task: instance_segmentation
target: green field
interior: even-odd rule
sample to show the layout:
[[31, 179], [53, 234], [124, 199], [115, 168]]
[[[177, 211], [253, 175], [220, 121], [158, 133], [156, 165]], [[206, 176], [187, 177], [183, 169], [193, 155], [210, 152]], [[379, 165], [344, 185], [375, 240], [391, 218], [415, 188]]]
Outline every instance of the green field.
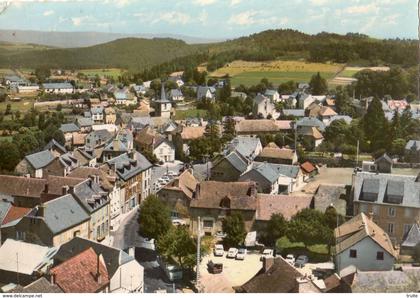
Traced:
[[320, 244], [309, 246], [305, 248], [304, 244], [299, 242], [292, 242], [285, 236], [277, 240], [276, 247], [279, 252], [284, 256], [288, 254], [293, 254], [296, 256], [304, 254], [308, 256], [310, 262], [322, 262], [329, 261], [328, 247], [324, 244]]
[[18, 110], [22, 112], [22, 113], [25, 112], [33, 107], [33, 100], [23, 100], [23, 99], [20, 101], [13, 101], [1, 102], [0, 105], [0, 111], [3, 112], [6, 110], [7, 104], [11, 103], [11, 109], [12, 111], [16, 111]]
[[187, 118], [195, 117], [206, 118], [207, 116], [207, 112], [206, 110], [194, 109], [190, 109], [188, 110], [177, 110], [176, 112], [175, 119], [178, 120], [183, 120]]
[[[294, 71], [286, 72], [276, 72], [272, 71], [266, 72], [260, 72], [247, 72], [241, 73], [232, 77], [231, 82], [233, 86], [237, 86], [241, 84], [248, 86], [255, 85], [259, 83], [262, 78], [266, 78], [275, 85], [292, 80], [296, 82], [309, 82], [311, 78], [317, 72], [292, 72]], [[326, 79], [330, 79], [334, 77], [335, 73], [333, 72], [321, 72], [321, 76]]]
[[122, 74], [125, 70], [114, 68], [110, 69], [86, 69], [78, 71], [88, 76], [92, 76], [99, 75], [99, 77], [111, 76], [112, 77], [115, 79]]
[[337, 75], [340, 77], [345, 77], [352, 78], [355, 74], [359, 72], [358, 70], [345, 70], [341, 72]]

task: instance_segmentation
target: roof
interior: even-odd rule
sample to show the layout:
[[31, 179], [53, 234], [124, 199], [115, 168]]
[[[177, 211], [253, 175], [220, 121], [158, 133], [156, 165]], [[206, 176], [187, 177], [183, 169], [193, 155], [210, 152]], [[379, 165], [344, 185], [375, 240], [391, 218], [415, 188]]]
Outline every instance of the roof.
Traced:
[[420, 243], [420, 224], [417, 223], [412, 225], [403, 242], [401, 245], [403, 247], [409, 247], [413, 248], [414, 247], [418, 244]]
[[275, 123], [281, 131], [282, 130], [289, 130], [293, 128], [293, 122], [289, 120], [276, 120]]
[[45, 150], [29, 155], [25, 156], [25, 158], [30, 164], [34, 169], [41, 169], [45, 167], [52, 162], [55, 158], [55, 157], [49, 150]]
[[98, 130], [90, 132], [86, 137], [86, 147], [93, 148], [94, 148], [99, 145], [101, 145], [106, 142], [110, 140], [113, 136], [109, 131], [105, 129], [100, 129], [102, 130]]
[[346, 199], [345, 201], [346, 193], [346, 189], [344, 185], [320, 184], [315, 194], [314, 200], [315, 208], [316, 209], [324, 213], [326, 209], [332, 205], [336, 210], [339, 214], [344, 215], [346, 214]]
[[262, 194], [258, 194], [258, 206], [256, 214], [256, 220], [266, 221], [270, 220], [271, 216], [276, 213], [282, 214], [286, 220], [289, 220], [300, 211], [307, 208], [310, 208], [313, 200], [313, 196], [301, 196], [279, 195]]
[[63, 292], [57, 285], [53, 284], [44, 277], [40, 277], [40, 278], [24, 287], [18, 285], [16, 288], [11, 291], [7, 292], [10, 293], [63, 293]]
[[272, 163], [264, 162], [254, 162], [252, 166], [252, 168], [259, 168], [264, 167], [262, 168], [269, 168], [273, 170], [278, 176], [286, 176], [290, 178], [297, 178], [298, 174], [299, 174], [300, 168], [299, 166], [283, 164]]
[[73, 170], [67, 177], [82, 178], [81, 180], [89, 178], [91, 176], [99, 176], [99, 180], [102, 187], [107, 190], [112, 190], [113, 186], [111, 180], [113, 180], [113, 177], [108, 176], [106, 172], [99, 168], [96, 168], [84, 166], [85, 167], [79, 167]]
[[256, 151], [261, 145], [260, 139], [255, 137], [241, 136], [236, 136], [227, 146], [229, 151], [234, 151], [238, 152], [241, 156], [250, 160], [251, 160], [256, 157], [255, 156]]
[[13, 204], [9, 201], [5, 199], [0, 199], [0, 227], [3, 220], [4, 218], [8, 212], [12, 205]]
[[[48, 192], [49, 194], [53, 194], [61, 196], [63, 193], [63, 187], [66, 186], [72, 187], [79, 183], [83, 181], [85, 179], [77, 178], [73, 177], [69, 175], [64, 177], [60, 176], [49, 175], [44, 182], [48, 184]], [[44, 188], [45, 190], [45, 185]]]
[[218, 164], [224, 160], [225, 160], [229, 163], [237, 170], [241, 173], [242, 173], [247, 169], [248, 165], [247, 161], [240, 155], [235, 151], [233, 151], [225, 156], [221, 156], [216, 159], [213, 163], [213, 167], [214, 167]]
[[74, 123], [65, 123], [67, 124], [63, 124], [60, 126], [60, 130], [64, 133], [67, 133], [80, 131], [80, 128]]
[[195, 191], [197, 186], [198, 182], [194, 176], [192, 175], [190, 171], [186, 170], [180, 175], [175, 179], [165, 186], [164, 187], [163, 189], [170, 190], [178, 190], [183, 192], [188, 198], [192, 199], [194, 191]]
[[210, 92], [214, 98], [216, 90], [214, 87], [202, 86], [198, 86], [197, 89], [197, 98], [200, 99], [201, 99], [206, 96], [207, 91], [211, 91]]
[[273, 119], [248, 119], [238, 122], [235, 126], [235, 131], [239, 133], [248, 133], [269, 132], [276, 132], [280, 131], [280, 127], [276, 124], [278, 122]]
[[92, 115], [95, 114], [103, 114], [104, 110], [105, 109], [101, 106], [96, 106], [98, 107], [92, 107], [90, 110], [90, 111]]
[[167, 96], [172, 97], [182, 97], [183, 95], [181, 91], [182, 90], [176, 89], [172, 89], [169, 91], [169, 95]]
[[325, 130], [325, 124], [321, 121], [318, 119], [314, 117], [305, 117], [297, 121], [297, 126], [300, 127], [314, 127], [318, 128], [321, 132]]
[[[420, 182], [416, 181], [416, 176], [377, 173], [363, 172], [357, 172], [354, 179], [354, 201], [367, 201], [362, 197], [363, 192], [378, 194], [371, 201], [377, 204], [390, 204], [398, 206], [420, 208]], [[403, 197], [397, 202], [393, 203], [387, 201], [387, 195], [390, 191], [400, 193]], [[402, 182], [397, 184], [393, 183], [389, 184], [390, 181]]]
[[19, 267], [19, 274], [31, 275], [35, 271], [44, 267], [48, 263], [50, 259], [56, 251], [56, 248], [51, 248], [21, 241], [13, 240], [15, 239], [8, 238], [3, 244], [0, 248], [0, 270], [12, 272], [16, 272], [16, 255], [18, 255]]
[[253, 100], [255, 102], [253, 103], [259, 104], [266, 101], [270, 101], [270, 99], [268, 97], [264, 95], [259, 93], [259, 94], [256, 95]]
[[420, 140], [409, 140], [406, 145], [405, 148], [406, 150], [410, 150], [419, 151], [420, 149]]
[[184, 127], [182, 128], [181, 137], [184, 140], [191, 140], [200, 138], [204, 136], [205, 131], [205, 127], [204, 126], [200, 126], [198, 127]]
[[377, 163], [383, 160], [385, 160], [387, 162], [392, 164], [393, 162], [391, 158], [385, 153], [382, 156], [378, 157], [375, 161], [375, 163]]
[[264, 94], [264, 95], [269, 96], [275, 96], [273, 95], [278, 94], [277, 90], [273, 90], [267, 89]]
[[320, 111], [320, 115], [324, 117], [327, 117], [336, 116], [337, 114], [333, 109], [329, 107], [323, 106]]
[[132, 177], [152, 167], [153, 166], [140, 152], [134, 151], [133, 159], [126, 153], [120, 155], [112, 159], [105, 162], [111, 167], [115, 165], [117, 174], [122, 180], [126, 181]]
[[387, 233], [386, 233], [375, 223], [370, 219], [363, 213], [360, 213], [334, 230], [334, 236], [337, 238], [335, 239], [345, 237], [345, 239], [337, 243], [335, 247], [335, 253], [337, 254], [342, 252], [359, 242], [367, 237], [371, 238], [374, 242], [388, 252], [391, 256], [396, 257], [396, 252], [393, 247], [392, 243]]
[[3, 219], [1, 223], [0, 221], [0, 225], [4, 225], [11, 222], [21, 218], [28, 214], [31, 210], [31, 208], [18, 207], [13, 205], [11, 205]]
[[94, 123], [92, 119], [93, 118], [87, 117], [78, 117], [77, 120], [78, 125], [81, 127], [88, 127], [93, 125]]
[[[248, 293], [288, 293], [311, 292], [320, 292], [313, 284], [312, 282], [307, 280], [304, 284], [300, 284], [296, 279], [304, 277], [294, 266], [287, 263], [281, 256], [266, 260], [272, 264], [267, 270], [263, 268], [253, 277], [243, 285], [235, 288], [237, 292]], [[307, 287], [303, 286], [306, 284]]]
[[103, 258], [110, 277], [112, 277], [117, 271], [120, 266], [134, 259], [122, 250], [109, 246], [87, 239], [79, 237], [76, 237], [71, 240], [61, 245], [54, 257], [54, 259], [60, 263], [65, 261], [79, 254], [87, 249], [92, 248], [97, 255], [102, 255]]
[[303, 171], [309, 174], [309, 173], [313, 173], [311, 172], [316, 171], [316, 168], [311, 162], [307, 161], [300, 165], [300, 166]]
[[157, 136], [156, 132], [150, 126], [146, 126], [140, 130], [136, 135], [135, 139], [136, 143], [147, 146], [152, 146]]
[[51, 150], [56, 148], [57, 149], [62, 153], [66, 153], [67, 151], [65, 147], [63, 146], [58, 142], [55, 139], [51, 139], [48, 143], [43, 149], [46, 150]]
[[91, 218], [89, 216], [82, 207], [75, 199], [72, 195], [68, 194], [44, 203], [44, 215], [43, 220], [54, 235], [58, 234], [70, 228], [85, 222]]
[[64, 83], [46, 83], [42, 84], [43, 88], [46, 89], [72, 89], [74, 88], [72, 84], [66, 82]]
[[299, 134], [301, 134], [305, 136], [309, 136], [314, 138], [315, 139], [320, 140], [318, 139], [323, 139], [323, 135], [321, 133], [316, 127], [304, 126], [299, 129]]
[[86, 179], [86, 180], [74, 186], [72, 195], [79, 200], [87, 212], [91, 214], [104, 206], [109, 203], [108, 194], [100, 185], [91, 179]]
[[287, 116], [304, 117], [305, 115], [305, 110], [303, 109], [283, 109], [282, 112], [283, 115]]
[[226, 198], [230, 199], [230, 209], [235, 210], [256, 210], [257, 206], [256, 191], [257, 193], [255, 182], [228, 182], [208, 181], [204, 181], [199, 183], [196, 189], [195, 195], [190, 204], [191, 209], [192, 208], [221, 209], [221, 201]]
[[0, 193], [9, 195], [15, 197], [15, 196], [20, 197], [39, 198], [45, 187], [45, 179], [30, 178], [24, 177], [4, 175], [0, 175]]
[[280, 159], [289, 160], [293, 160], [295, 156], [295, 154], [294, 150], [286, 148], [280, 148], [274, 143], [270, 143], [265, 147], [264, 147], [262, 151], [259, 155], [258, 157], [261, 158]]
[[255, 180], [260, 181], [254, 176], [255, 174], [260, 177], [261, 177], [267, 181], [272, 184], [277, 181], [280, 175], [274, 168], [270, 166], [265, 163], [253, 163], [252, 167], [246, 172], [241, 175], [240, 179], [241, 181], [248, 180], [251, 176], [251, 180]]
[[[55, 283], [66, 293], [94, 293], [102, 289], [109, 284], [109, 277], [107, 269], [93, 249], [92, 247], [86, 250], [51, 269], [51, 272], [54, 276]], [[99, 269], [100, 279], [96, 277]]]

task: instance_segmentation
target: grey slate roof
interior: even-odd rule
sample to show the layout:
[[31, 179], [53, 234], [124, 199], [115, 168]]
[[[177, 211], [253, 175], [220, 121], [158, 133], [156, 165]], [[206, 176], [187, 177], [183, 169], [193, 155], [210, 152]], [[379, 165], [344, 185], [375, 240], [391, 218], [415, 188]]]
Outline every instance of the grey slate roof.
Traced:
[[75, 87], [69, 83], [44, 83], [42, 85], [44, 89], [72, 89]]
[[56, 260], [60, 263], [65, 261], [74, 256], [84, 251], [89, 248], [93, 248], [96, 254], [103, 256], [110, 278], [115, 274], [120, 266], [134, 259], [123, 251], [100, 243], [83, 238], [79, 237], [76, 237], [68, 242], [60, 246], [60, 247], [54, 258]]
[[231, 151], [236, 151], [240, 154], [245, 158], [252, 160], [256, 157], [255, 154], [257, 148], [259, 144], [261, 144], [260, 140], [259, 138], [244, 136], [236, 136], [228, 145], [228, 150]]
[[277, 93], [279, 93], [275, 90], [271, 90], [267, 89], [264, 94], [266, 96], [273, 96]]
[[295, 178], [298, 176], [300, 169], [300, 167], [299, 166], [283, 164], [278, 164], [262, 162], [254, 162], [253, 166], [257, 166], [260, 164], [265, 164], [270, 167], [280, 175], [289, 177], [290, 178]]
[[253, 100], [255, 104], [259, 104], [265, 101], [269, 100], [269, 98], [261, 94], [259, 94], [255, 96]]
[[344, 185], [338, 185], [320, 184], [315, 194], [314, 199], [314, 208], [324, 213], [329, 206], [333, 205], [337, 212], [342, 215], [346, 215], [346, 199], [345, 201], [346, 190]]
[[65, 123], [67, 124], [63, 124], [60, 126], [60, 130], [64, 133], [77, 132], [81, 129], [74, 123]]
[[50, 140], [47, 145], [42, 149], [46, 150], [50, 150], [54, 148], [55, 147], [63, 153], [65, 153], [67, 152], [66, 148], [59, 143], [54, 139]]
[[321, 131], [325, 131], [325, 124], [321, 121], [318, 119], [314, 117], [305, 117], [297, 121], [297, 126], [300, 127], [316, 127]]
[[257, 173], [265, 179], [272, 184], [273, 183], [279, 178], [279, 174], [274, 168], [269, 165], [265, 163], [254, 163], [251, 169], [247, 172], [242, 175], [246, 175], [251, 172], [255, 172]]
[[109, 203], [109, 199], [108, 198], [107, 193], [101, 186], [90, 179], [88, 179], [74, 186], [74, 191], [73, 196], [77, 198], [81, 203], [89, 214], [91, 214], [101, 208], [105, 205]]
[[209, 90], [212, 95], [213, 99], [215, 97], [216, 89], [214, 87], [202, 86], [198, 86], [197, 91], [197, 99], [201, 100], [202, 98], [206, 96], [207, 91]]
[[169, 98], [176, 97], [182, 97], [183, 95], [181, 91], [182, 90], [176, 89], [171, 89], [169, 92], [168, 96]]
[[118, 176], [125, 181], [154, 166], [139, 152], [135, 151], [133, 160], [127, 153], [122, 154], [106, 162], [110, 167], [116, 166], [116, 171]]
[[43, 168], [52, 162], [55, 158], [53, 154], [48, 150], [44, 150], [30, 155], [27, 155], [25, 158], [30, 164], [34, 169], [39, 169]]
[[[387, 200], [387, 190], [389, 190], [389, 181], [395, 181], [404, 183], [403, 199], [400, 205], [402, 206], [409, 207], [420, 208], [420, 182], [416, 182], [416, 176], [390, 174], [361, 172], [357, 172], [355, 176], [354, 187], [354, 201], [360, 201], [362, 190], [368, 192], [379, 192], [375, 203], [380, 204], [390, 204]], [[399, 193], [401, 190], [401, 184], [390, 183], [391, 192]]]
[[243, 172], [246, 170], [248, 165], [246, 161], [238, 155], [238, 153], [234, 151], [234, 152], [229, 153], [226, 157], [226, 160], [235, 168], [240, 172], [242, 173]]
[[283, 115], [287, 116], [304, 117], [305, 115], [305, 110], [303, 109], [283, 109], [282, 111]]
[[103, 114], [104, 110], [105, 109], [101, 106], [99, 107], [94, 107], [90, 109], [92, 115], [93, 114]]
[[80, 127], [88, 127], [93, 125], [94, 123], [91, 117], [79, 117], [78, 119], [77, 117], [77, 122]]
[[409, 140], [406, 145], [405, 148], [406, 150], [410, 150], [419, 151], [420, 149], [420, 141], [418, 140]]
[[11, 206], [11, 202], [0, 199], [0, 226], [2, 222], [7, 213]]
[[70, 228], [80, 224], [90, 219], [89, 215], [85, 211], [72, 195], [69, 194], [44, 203], [45, 208], [44, 213], [44, 220], [46, 224], [51, 231], [54, 235], [58, 234]]
[[96, 147], [96, 146], [104, 143], [108, 141], [112, 138], [112, 135], [108, 130], [104, 129], [103, 130], [99, 130], [90, 132], [86, 137], [86, 139], [85, 143], [87, 147], [92, 148]]
[[401, 245], [401, 246], [405, 247], [409, 247], [413, 248], [414, 247], [419, 243], [420, 243], [420, 225], [418, 224], [413, 224], [406, 237]]

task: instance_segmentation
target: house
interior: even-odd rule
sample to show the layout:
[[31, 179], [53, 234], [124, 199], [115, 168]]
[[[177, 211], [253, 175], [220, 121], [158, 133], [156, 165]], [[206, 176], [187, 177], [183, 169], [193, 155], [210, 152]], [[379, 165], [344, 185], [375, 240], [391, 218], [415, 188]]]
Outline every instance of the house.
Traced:
[[403, 241], [413, 225], [420, 216], [420, 202], [418, 198], [420, 191], [420, 182], [416, 176], [361, 172], [354, 173], [352, 190], [353, 198], [353, 212], [356, 214], [362, 212], [366, 214], [372, 213], [375, 223], [387, 232], [394, 244], [399, 244]]
[[261, 152], [262, 150], [262, 145], [260, 139], [256, 137], [241, 136], [237, 136], [229, 142], [226, 147], [227, 152], [230, 152], [235, 151], [241, 155], [243, 157], [249, 160], [250, 161], [254, 160]]
[[42, 88], [46, 93], [63, 94], [71, 94], [75, 92], [75, 89], [73, 85], [69, 83], [65, 82], [66, 83], [46, 83], [42, 84]]
[[253, 181], [257, 182], [257, 186], [258, 192], [270, 194], [289, 193], [297, 190], [303, 186], [303, 176], [299, 166], [288, 165], [267, 163], [268, 162], [254, 162], [248, 170], [240, 176], [239, 181]]
[[305, 117], [305, 110], [303, 109], [283, 109], [281, 112], [282, 116], [286, 117], [301, 118]]
[[[108, 160], [118, 156], [124, 153], [126, 153], [132, 150], [133, 137], [131, 133], [128, 137], [130, 139], [126, 141], [118, 134], [112, 141], [108, 142], [103, 149], [101, 157], [101, 161], [105, 162]], [[131, 145], [131, 148], [128, 147], [128, 145]]]
[[127, 127], [126, 128], [131, 130], [133, 132], [137, 132], [141, 130], [145, 127], [148, 126], [152, 127], [153, 125], [153, 121], [151, 117], [147, 116], [145, 117], [130, 117], [130, 118], [127, 123]]
[[186, 127], [182, 127], [182, 129], [181, 134], [180, 134], [183, 141], [188, 141], [200, 138], [204, 136], [205, 130], [205, 126], [200, 126], [196, 127], [190, 126], [184, 126]]
[[300, 165], [300, 166], [304, 176], [304, 181], [306, 181], [311, 178], [312, 178], [318, 174], [318, 170], [317, 167], [310, 162], [308, 161], [307, 161]]
[[43, 178], [49, 176], [47, 175], [65, 176], [65, 165], [61, 162], [59, 157], [55, 157], [50, 150], [44, 150], [27, 156], [16, 166], [15, 170], [18, 174], [23, 175], [29, 175], [34, 178]]
[[154, 102], [155, 110], [155, 116], [161, 117], [166, 119], [170, 119], [172, 114], [172, 103], [166, 98], [166, 94], [165, 90], [164, 83], [162, 83], [160, 98], [155, 98]]
[[275, 258], [264, 258], [261, 270], [253, 277], [248, 281], [242, 285], [234, 288], [236, 293], [311, 293], [321, 293], [320, 289], [314, 284], [312, 280], [305, 276], [292, 265], [287, 262], [283, 257], [279, 256]]
[[60, 264], [88, 249], [92, 248], [96, 254], [102, 256], [110, 279], [109, 289], [111, 293], [129, 293], [138, 292], [142, 293], [144, 290], [144, 283], [143, 278], [144, 272], [144, 268], [135, 260], [134, 256], [129, 255], [122, 250], [80, 237], [75, 237], [75, 238], [66, 243], [61, 245], [54, 257], [54, 264]]
[[48, 246], [58, 246], [70, 240], [76, 236], [88, 237], [90, 217], [72, 195], [68, 194], [46, 202], [33, 209], [26, 215], [19, 219], [10, 222], [1, 226], [2, 239], [10, 238]]
[[135, 207], [139, 205], [141, 201], [147, 197], [150, 193], [151, 181], [151, 169], [153, 165], [141, 154], [136, 151], [130, 151], [112, 159], [106, 161], [104, 165], [101, 168], [106, 171], [116, 175], [121, 183], [121, 187], [125, 193], [123, 208], [123, 214], [131, 210]]
[[54, 267], [50, 271], [52, 282], [62, 289], [64, 293], [105, 293], [109, 292], [110, 278], [103, 257], [96, 254], [93, 248], [89, 248], [84, 251], [74, 256], [60, 264]]
[[136, 85], [132, 87], [134, 88], [133, 89], [137, 97], [143, 96], [147, 93], [148, 89], [146, 86], [142, 85]]
[[263, 148], [259, 155], [255, 158], [256, 161], [267, 162], [281, 164], [286, 164], [293, 165], [297, 164], [298, 160], [297, 154], [296, 151], [288, 148], [282, 148], [278, 147], [275, 143], [271, 142], [267, 146]]
[[304, 126], [299, 128], [298, 129], [298, 133], [301, 137], [302, 138], [304, 143], [308, 145], [305, 146], [309, 146], [308, 149], [314, 149], [316, 148], [323, 142], [324, 138], [322, 134], [319, 130], [319, 129], [315, 127]]
[[[89, 133], [86, 137], [85, 142], [85, 146], [87, 151], [92, 151], [96, 148], [103, 146], [110, 141], [113, 137], [113, 136], [108, 130], [104, 129], [100, 130], [96, 130]], [[93, 156], [97, 156], [96, 154]]]
[[17, 285], [11, 290], [6, 293], [37, 293], [41, 294], [46, 293], [63, 293], [63, 291], [56, 285], [50, 283], [45, 277], [42, 277], [23, 287], [21, 285]]
[[185, 171], [172, 181], [159, 190], [157, 194], [160, 199], [167, 204], [171, 211], [171, 218], [180, 218], [184, 219], [189, 217], [188, 209], [194, 193], [197, 187], [198, 182], [191, 172], [189, 170], [185, 170]]
[[409, 140], [406, 145], [405, 148], [404, 155], [404, 159], [406, 162], [415, 163], [420, 163], [420, 141], [418, 140]]
[[193, 233], [197, 233], [198, 219], [200, 219], [204, 234], [209, 235], [214, 235], [218, 232], [222, 231], [222, 222], [224, 217], [234, 212], [240, 212], [244, 218], [246, 231], [250, 231], [255, 221], [255, 212], [257, 208], [257, 188], [255, 182], [229, 182], [207, 181], [203, 181], [198, 184], [191, 201], [189, 210], [191, 221], [190, 227]]
[[280, 101], [280, 95], [277, 90], [271, 90], [267, 89], [264, 94], [264, 96], [268, 97], [271, 101], [271, 102], [275, 103]]
[[122, 89], [118, 89], [114, 91], [113, 95], [115, 100], [115, 104], [118, 105], [130, 105], [131, 103], [129, 92], [130, 91], [126, 88]]
[[170, 162], [174, 162], [175, 160], [175, 148], [172, 142], [171, 142], [165, 138], [161, 137], [159, 137], [154, 144], [153, 154], [154, 154], [159, 161], [163, 163]]
[[53, 255], [57, 252], [57, 248], [38, 245], [21, 241], [17, 241], [12, 239], [7, 239], [0, 248], [0, 284], [6, 284], [13, 283], [25, 286], [35, 281], [41, 275], [45, 275], [48, 271], [49, 267], [53, 264]]
[[172, 75], [167, 79], [170, 81], [172, 81], [176, 83], [179, 88], [183, 86], [184, 84], [184, 82], [181, 77], [182, 77], [182, 73], [181, 75], [177, 75], [173, 76]]
[[260, 134], [276, 134], [280, 132], [290, 132], [292, 129], [292, 121], [277, 121], [273, 119], [247, 119], [239, 122], [235, 125], [235, 131], [237, 135], [257, 136]]
[[388, 100], [387, 103], [389, 110], [393, 111], [397, 110], [400, 112], [401, 112], [407, 109], [409, 106], [408, 102], [405, 100]]
[[19, 86], [23, 86], [27, 85], [28, 82], [24, 79], [16, 75], [8, 75], [4, 77], [3, 80], [6, 86], [16, 87]]
[[347, 196], [346, 189], [345, 185], [331, 184], [320, 184], [317, 189], [314, 196], [314, 209], [318, 210], [323, 213], [330, 207], [334, 207], [337, 213], [343, 216], [345, 216], [347, 212], [347, 200], [346, 202]]
[[180, 89], [171, 89], [168, 93], [167, 97], [172, 101], [182, 101], [184, 100], [184, 96], [181, 91]]
[[321, 121], [315, 117], [305, 117], [297, 121], [298, 134], [300, 131], [300, 130], [306, 127], [309, 128], [316, 128], [318, 131], [323, 132], [325, 131], [326, 125]]
[[80, 183], [72, 187], [69, 191], [89, 215], [90, 217], [88, 238], [97, 241], [101, 241], [109, 235], [110, 227], [110, 202], [107, 191], [100, 186], [99, 176], [91, 176], [91, 177]]
[[111, 107], [106, 107], [104, 111], [105, 117], [105, 124], [115, 124], [116, 120], [116, 114], [115, 109]]
[[198, 86], [197, 89], [197, 100], [207, 99], [211, 100], [215, 100], [216, 98], [216, 90], [214, 87], [202, 86]]
[[253, 109], [253, 113], [255, 117], [256, 116], [264, 118], [271, 118], [276, 119], [278, 118], [280, 114], [276, 111], [276, 108], [274, 103], [270, 98], [265, 96], [266, 95], [258, 94], [253, 100], [254, 105]]
[[393, 161], [386, 153], [376, 159], [374, 163], [375, 163], [377, 171], [380, 173], [391, 173], [393, 164]]
[[34, 93], [39, 91], [39, 85], [35, 84], [28, 84], [26, 85], [18, 85], [17, 88], [17, 92], [20, 93]]
[[140, 130], [136, 133], [134, 143], [135, 141], [136, 147], [136, 148], [140, 150], [141, 151], [147, 151], [152, 152], [154, 148], [154, 145], [158, 136], [158, 135], [155, 130], [151, 127], [150, 126], [146, 126]]
[[241, 174], [247, 170], [251, 161], [244, 157], [240, 153], [233, 151], [225, 155], [218, 156], [212, 161], [211, 174], [211, 180], [217, 181], [232, 182], [238, 181]]
[[333, 117], [339, 115], [331, 108], [326, 106], [322, 106], [319, 112], [319, 116], [322, 121], [326, 124], [330, 123], [330, 122]]
[[392, 270], [397, 257], [397, 253], [394, 249], [391, 241], [387, 233], [378, 226], [373, 220], [363, 213], [360, 213], [334, 230], [334, 235], [336, 240], [336, 244], [334, 250], [334, 255], [336, 267], [338, 272], [347, 267], [353, 265], [359, 270], [364, 271], [383, 271]]
[[66, 144], [67, 145], [71, 145], [72, 143], [72, 141], [73, 133], [78, 132], [82, 131], [81, 130], [75, 123], [65, 123], [67, 124], [62, 124], [59, 129], [59, 130], [63, 132], [65, 138]]
[[103, 123], [104, 121], [104, 108], [101, 106], [95, 106], [97, 107], [93, 107], [90, 109], [91, 117], [94, 123], [98, 124], [99, 123]]
[[400, 254], [403, 255], [414, 255], [414, 250], [416, 246], [420, 243], [420, 224], [418, 220], [417, 223], [413, 224], [410, 229], [401, 245], [400, 250]]
[[43, 149], [44, 150], [48, 150], [56, 157], [60, 156], [67, 153], [67, 149], [59, 143], [54, 139], [51, 139], [48, 143]]
[[85, 150], [80, 148], [75, 148], [72, 153], [74, 158], [77, 160], [79, 166], [84, 166], [95, 167], [96, 165], [96, 157], [93, 156]]

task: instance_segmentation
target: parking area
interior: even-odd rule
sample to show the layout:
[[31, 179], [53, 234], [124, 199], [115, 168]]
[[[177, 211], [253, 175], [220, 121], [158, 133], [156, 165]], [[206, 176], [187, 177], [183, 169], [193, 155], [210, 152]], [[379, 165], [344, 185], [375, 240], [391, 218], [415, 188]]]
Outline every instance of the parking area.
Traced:
[[155, 193], [161, 188], [178, 176], [179, 172], [182, 168], [183, 167], [183, 163], [178, 161], [173, 162], [175, 163], [167, 163], [163, 165], [157, 166], [152, 168], [151, 180], [152, 186], [152, 193]]
[[[261, 253], [248, 252], [244, 260], [227, 259], [226, 256], [227, 252], [225, 252], [223, 257], [216, 257], [212, 254], [204, 257], [200, 265], [200, 272], [201, 282], [205, 285], [204, 292], [209, 293], [234, 292], [233, 287], [240, 286], [252, 278], [262, 267], [262, 262], [260, 261]], [[214, 263], [223, 263], [223, 272], [219, 274], [212, 274], [207, 271], [207, 264], [210, 260]]]

